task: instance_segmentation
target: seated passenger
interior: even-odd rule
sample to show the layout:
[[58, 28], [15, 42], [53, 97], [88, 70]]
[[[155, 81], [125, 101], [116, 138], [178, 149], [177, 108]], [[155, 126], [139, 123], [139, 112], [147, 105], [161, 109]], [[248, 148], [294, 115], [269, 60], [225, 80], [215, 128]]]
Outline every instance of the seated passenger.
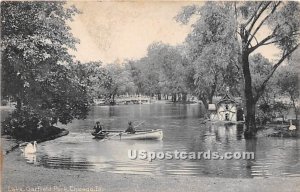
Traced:
[[102, 126], [99, 121], [97, 121], [95, 126], [94, 127], [95, 133], [97, 133], [97, 134], [102, 132], [103, 129]]
[[128, 127], [125, 132], [133, 134], [135, 133], [135, 130], [133, 126], [131, 121], [128, 122]]

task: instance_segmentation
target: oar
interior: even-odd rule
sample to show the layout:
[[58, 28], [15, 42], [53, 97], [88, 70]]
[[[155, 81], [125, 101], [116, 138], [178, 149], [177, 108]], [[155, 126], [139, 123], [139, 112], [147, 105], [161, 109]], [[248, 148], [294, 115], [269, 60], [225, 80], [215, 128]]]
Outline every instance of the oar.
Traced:
[[125, 131], [121, 132], [118, 134], [116, 134], [110, 137], [107, 137], [107, 139], [109, 139], [113, 138], [117, 136], [119, 136], [123, 133], [126, 133], [124, 132]]
[[135, 126], [133, 127], [135, 128], [139, 126], [145, 122], [144, 120], [143, 122], [142, 122]]
[[[103, 130], [103, 132], [117, 132], [115, 133], [123, 132], [123, 130], [109, 130], [105, 129], [107, 130]], [[144, 121], [135, 126], [133, 127], [137, 127], [146, 122]]]
[[[125, 133], [125, 131], [121, 131], [120, 133], [119, 131], [119, 134], [114, 135], [110, 137], [108, 137], [102, 140], [102, 141], [106, 139], [107, 140], [113, 138], [117, 136], [119, 136], [123, 133]], [[135, 126], [133, 127], [137, 127], [144, 123], [146, 121], [144, 121]]]
[[119, 136], [123, 133], [125, 133], [125, 131], [120, 131], [119, 133], [114, 135], [110, 137], [107, 136], [106, 138], [101, 141], [106, 140], [113, 138], [117, 136]]
[[125, 133], [126, 132], [121, 132], [118, 134], [116, 134], [112, 136], [111, 137], [107, 136], [103, 139], [100, 141], [102, 142], [106, 140], [108, 140], [117, 136], [120, 136], [121, 133]]

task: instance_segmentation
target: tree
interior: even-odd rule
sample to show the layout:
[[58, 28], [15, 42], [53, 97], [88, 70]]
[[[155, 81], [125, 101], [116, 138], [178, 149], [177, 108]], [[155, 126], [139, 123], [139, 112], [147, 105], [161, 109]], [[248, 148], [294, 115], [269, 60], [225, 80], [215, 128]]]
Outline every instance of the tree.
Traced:
[[[273, 118], [280, 116], [284, 118], [284, 113], [287, 109], [286, 105], [277, 99], [281, 95], [278, 84], [278, 81], [282, 81], [281, 80], [278, 74], [281, 72], [275, 72], [268, 82], [263, 93], [257, 102], [256, 117], [256, 121], [260, 122], [260, 123], [264, 124], [268, 121], [272, 121]], [[254, 94], [263, 82], [265, 76], [269, 74], [272, 69], [272, 64], [269, 60], [259, 53], [251, 55], [249, 59], [251, 75], [252, 79], [253, 90]]]
[[[270, 79], [276, 70], [283, 62], [287, 58], [296, 50], [299, 45], [299, 28], [300, 24], [299, 17], [299, 2], [264, 2], [238, 2], [214, 3], [214, 6], [218, 6], [227, 15], [223, 15], [227, 20], [222, 22], [230, 21], [228, 27], [235, 31], [235, 35], [234, 36], [239, 45], [237, 54], [244, 81], [243, 89], [245, 102], [246, 124], [245, 137], [253, 137], [256, 133], [255, 114], [256, 104], [263, 93]], [[252, 53], [263, 46], [267, 46], [270, 45], [275, 46], [282, 52], [277, 62], [273, 63], [272, 68], [269, 73], [265, 76], [263, 81], [255, 92], [253, 90], [253, 85], [250, 68], [249, 58]], [[211, 2], [207, 2], [203, 8], [201, 8], [194, 6], [189, 7], [185, 18], [190, 18], [190, 15], [198, 14], [201, 10], [205, 9], [209, 10]], [[258, 38], [258, 36], [262, 36], [262, 38]]]
[[135, 85], [137, 90], [136, 89], [137, 94], [143, 94], [144, 92], [143, 88], [144, 84], [142, 74], [142, 67], [140, 66], [138, 61], [129, 60], [125, 62], [125, 70], [127, 70], [130, 74], [132, 78], [132, 80], [134, 84]]
[[175, 47], [168, 45], [160, 43], [154, 43], [149, 46], [147, 56], [149, 63], [153, 63], [153, 64], [158, 70], [158, 76], [160, 91], [157, 92], [157, 94], [163, 93], [166, 94], [171, 94], [173, 102], [176, 102], [178, 98], [181, 99], [181, 94], [185, 100], [188, 91], [186, 83], [186, 69], [188, 65], [188, 62], [180, 52], [180, 47]]
[[106, 71], [102, 65], [102, 61], [98, 61], [96, 62], [90, 62], [82, 64], [83, 63], [78, 62], [70, 66], [72, 73], [74, 73], [74, 79], [80, 84], [86, 87], [89, 98], [91, 100], [98, 97], [103, 94], [104, 84], [104, 79], [106, 79]]
[[212, 103], [213, 96], [215, 96], [220, 90], [224, 90], [228, 86], [234, 88], [238, 83], [239, 76], [238, 71], [237, 54], [236, 56], [237, 48], [237, 43], [234, 38], [235, 30], [227, 26], [233, 25], [233, 21], [229, 19], [230, 7], [226, 8], [219, 6], [217, 3], [209, 2], [203, 7], [191, 6], [184, 7], [181, 13], [177, 15], [176, 20], [186, 25], [194, 14], [199, 16], [196, 22], [192, 25], [193, 29], [186, 39], [188, 46], [189, 52], [188, 56], [193, 64], [195, 73], [194, 76], [196, 88], [196, 93], [207, 109], [208, 107], [208, 103]]
[[[29, 137], [33, 130], [41, 126], [48, 127], [59, 121], [65, 125], [75, 118], [85, 118], [88, 111], [88, 102], [86, 92], [86, 87], [80, 84], [74, 80], [74, 76], [69, 67], [73, 60], [72, 56], [68, 53], [68, 49], [75, 49], [75, 45], [78, 41], [73, 36], [66, 22], [79, 12], [74, 6], [67, 7], [65, 2], [1, 2], [1, 37], [2, 89], [2, 95], [12, 98], [17, 101], [17, 106], [15, 110], [5, 123], [7, 130], [19, 130], [10, 132], [26, 133]], [[34, 124], [28, 124], [29, 121]]]
[[[236, 26], [238, 35], [240, 39], [240, 62], [241, 62], [245, 86], [244, 91], [246, 103], [246, 126], [245, 137], [251, 137], [256, 134], [255, 113], [255, 107], [257, 102], [263, 93], [269, 80], [273, 75], [276, 70], [283, 62], [287, 58], [296, 50], [299, 45], [299, 29], [300, 23], [298, 19], [300, 15], [298, 2], [247, 2], [239, 4], [235, 4], [236, 18], [237, 24]], [[259, 48], [268, 45], [272, 45], [277, 47], [281, 51], [281, 55], [277, 62], [274, 63], [269, 73], [265, 76], [263, 81], [255, 92], [253, 93], [251, 73], [249, 63], [249, 55]], [[265, 36], [260, 40], [257, 39], [258, 34]], [[264, 28], [269, 30], [271, 33], [265, 33]]]
[[[252, 81], [253, 92], [257, 92], [264, 80], [264, 77], [269, 74], [272, 69], [272, 64], [268, 59], [264, 57], [259, 53], [250, 56], [249, 60], [251, 73]], [[258, 101], [258, 103], [262, 103], [267, 104], [269, 105], [274, 103], [275, 99], [278, 94], [278, 90], [277, 81], [278, 77], [272, 77], [267, 84], [263, 93]]]
[[280, 93], [284, 95], [286, 95], [290, 98], [292, 105], [295, 110], [296, 119], [298, 119], [297, 113], [298, 115], [299, 111], [299, 104], [298, 106], [299, 100], [299, 95], [300, 97], [299, 88], [299, 80], [298, 71], [297, 71], [295, 66], [286, 66], [282, 67], [278, 76], [278, 84], [280, 88]]
[[155, 63], [151, 61], [151, 60], [148, 56], [135, 61], [130, 61], [125, 64], [127, 70], [131, 75], [133, 81], [137, 89], [137, 93], [152, 96], [157, 93], [160, 93], [161, 89], [160, 82], [159, 76], [160, 78], [160, 72]]
[[105, 66], [106, 73], [104, 81], [102, 86], [104, 87], [105, 95], [106, 93], [106, 98], [110, 99], [111, 103], [114, 104], [115, 102], [115, 96], [120, 95], [128, 94], [136, 92], [136, 88], [134, 83], [131, 77], [130, 72], [126, 70], [125, 66], [120, 66], [122, 65], [112, 63]]
[[185, 55], [183, 54], [184, 48], [181, 46], [174, 47], [160, 42], [155, 42], [148, 46], [147, 56], [136, 61], [131, 61], [127, 64], [128, 68], [132, 75], [135, 83], [138, 88], [138, 92], [144, 94], [152, 96], [157, 95], [159, 100], [161, 98], [161, 94], [170, 95], [171, 93], [173, 102], [175, 102], [179, 99], [185, 101], [187, 97], [187, 93], [190, 91], [188, 83], [190, 82], [190, 76], [191, 72], [189, 63]]

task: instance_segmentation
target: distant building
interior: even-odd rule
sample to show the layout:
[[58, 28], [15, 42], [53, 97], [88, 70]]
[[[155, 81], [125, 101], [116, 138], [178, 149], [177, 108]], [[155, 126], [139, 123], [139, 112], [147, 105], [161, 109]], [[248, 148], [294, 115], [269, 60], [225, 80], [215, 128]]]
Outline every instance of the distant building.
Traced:
[[226, 91], [225, 95], [215, 104], [209, 104], [208, 111], [209, 109], [210, 115], [210, 120], [213, 121], [237, 121], [237, 107], [238, 103], [236, 102], [234, 98], [229, 92], [229, 88], [227, 88]]

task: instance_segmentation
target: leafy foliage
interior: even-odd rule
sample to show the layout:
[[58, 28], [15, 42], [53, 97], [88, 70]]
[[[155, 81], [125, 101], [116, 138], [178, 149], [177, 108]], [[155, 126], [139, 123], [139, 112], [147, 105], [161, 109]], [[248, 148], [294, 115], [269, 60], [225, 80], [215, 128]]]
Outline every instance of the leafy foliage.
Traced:
[[86, 86], [77, 82], [74, 77], [74, 73], [70, 70], [70, 66], [73, 62], [72, 56], [68, 54], [68, 49], [75, 49], [75, 45], [78, 41], [73, 36], [66, 22], [79, 12], [75, 7], [66, 8], [65, 2], [1, 2], [1, 21], [2, 25], [1, 32], [2, 84], [2, 92], [3, 96], [9, 97], [13, 100], [17, 101], [17, 108], [3, 125], [8, 129], [11, 129], [10, 133], [16, 136], [18, 131], [23, 133], [25, 128], [27, 133], [34, 131], [40, 124], [44, 127], [49, 127], [58, 122], [65, 124], [69, 123], [75, 118], [80, 119], [86, 117], [88, 110], [88, 100]]
[[292, 105], [295, 110], [296, 114], [296, 118], [299, 111], [299, 107], [300, 109], [299, 102], [299, 98], [300, 94], [299, 87], [299, 76], [298, 71], [295, 66], [291, 65], [293, 66], [285, 66], [283, 67], [278, 75], [278, 81], [277, 81], [279, 88], [279, 90], [281, 94], [289, 97]]
[[120, 95], [128, 94], [132, 94], [136, 92], [136, 87], [134, 83], [130, 73], [125, 67], [118, 64], [113, 63], [105, 66], [104, 71], [105, 69], [105, 74], [103, 80], [101, 84], [102, 89], [102, 93], [104, 94], [106, 99], [110, 100], [111, 104], [115, 102], [115, 96]]
[[148, 51], [147, 56], [136, 61], [128, 61], [127, 66], [132, 76], [134, 82], [137, 87], [139, 93], [148, 95], [152, 96], [155, 94], [159, 95], [164, 94], [168, 95], [171, 94], [174, 96], [178, 94], [186, 94], [190, 92], [188, 83], [190, 82], [189, 75], [191, 74], [189, 61], [187, 59], [182, 53], [182, 47], [175, 47], [158, 42], [152, 44], [148, 47]]
[[80, 63], [80, 62], [73, 64], [70, 66], [70, 70], [72, 70], [73, 76], [73, 80], [85, 87], [86, 87], [89, 100], [91, 100], [104, 94], [103, 91], [104, 83], [107, 75], [105, 69], [102, 65], [102, 61], [98, 61], [96, 62]]
[[27, 107], [25, 107], [20, 111], [13, 111], [11, 115], [2, 122], [2, 127], [1, 134], [6, 134], [14, 136], [15, 138], [23, 140], [28, 141], [46, 138], [54, 135], [60, 133], [61, 130], [59, 128], [53, 127], [50, 128], [48, 119], [44, 116], [38, 113], [34, 110]]
[[189, 6], [184, 7], [181, 13], [177, 16], [177, 20], [185, 24], [186, 24], [191, 17], [195, 14], [199, 16], [196, 22], [192, 25], [193, 29], [186, 39], [188, 46], [189, 52], [188, 56], [193, 64], [195, 73], [194, 75], [194, 79], [196, 87], [196, 93], [205, 105], [212, 102], [212, 97], [219, 92], [224, 91], [226, 86], [230, 85], [234, 91], [239, 79], [237, 55], [237, 42], [235, 38], [235, 31], [233, 27], [233, 21], [230, 9], [226, 4], [212, 2], [208, 2], [203, 7]]
[[[271, 62], [260, 54], [259, 53], [257, 54], [251, 55], [250, 59], [249, 59], [251, 75], [252, 79], [253, 93], [257, 94], [257, 92], [264, 80], [265, 76], [269, 74], [272, 68], [272, 66]], [[266, 87], [263, 94], [262, 94], [260, 98], [263, 99], [265, 103], [269, 103], [271, 102], [266, 100], [268, 100], [275, 97], [278, 92], [275, 78], [271, 78], [266, 86]]]

